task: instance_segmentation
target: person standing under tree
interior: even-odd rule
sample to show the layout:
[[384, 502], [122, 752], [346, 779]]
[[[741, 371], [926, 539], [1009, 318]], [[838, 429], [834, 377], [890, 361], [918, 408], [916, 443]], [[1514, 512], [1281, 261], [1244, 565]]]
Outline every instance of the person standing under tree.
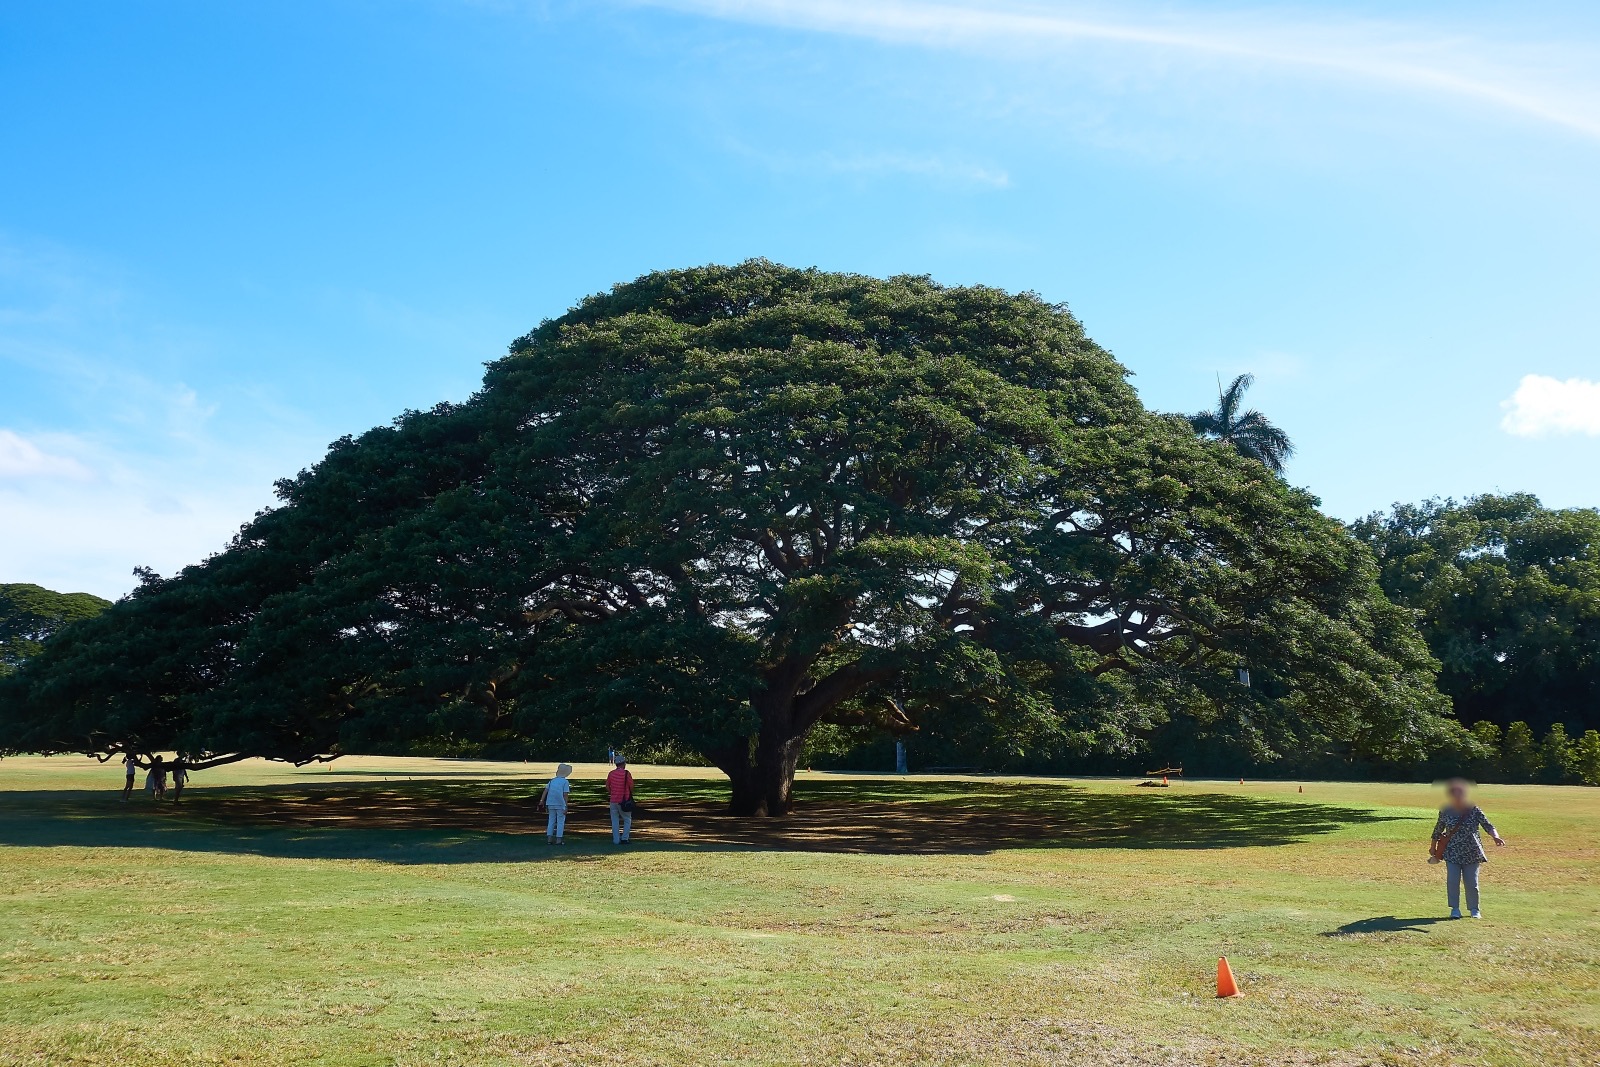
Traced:
[[122, 798], [123, 802], [128, 802], [135, 785], [136, 773], [138, 766], [137, 756], [129, 750], [124, 756], [122, 763], [125, 770], [125, 783]]
[[1479, 894], [1479, 868], [1488, 860], [1478, 833], [1480, 827], [1488, 832], [1498, 847], [1506, 843], [1479, 807], [1470, 803], [1468, 796], [1469, 784], [1465, 779], [1456, 778], [1446, 783], [1447, 803], [1440, 811], [1432, 836], [1429, 863], [1445, 862], [1447, 869], [1447, 900], [1452, 920], [1461, 918], [1460, 898], [1461, 884], [1465, 882], [1467, 910], [1473, 920], [1481, 918]]
[[172, 770], [173, 800], [175, 804], [181, 800], [181, 796], [188, 779], [188, 768], [181, 758], [174, 763]]
[[625, 760], [618, 756], [615, 761], [615, 767], [606, 780], [611, 825], [614, 845], [630, 841], [633, 812], [633, 777], [627, 769]]
[[146, 776], [146, 788], [153, 798], [157, 800], [163, 799], [166, 791], [166, 769], [161, 755], [155, 755]]
[[573, 769], [569, 764], [561, 763], [556, 770], [555, 776], [542, 791], [538, 805], [548, 811], [547, 828], [547, 844], [563, 844], [564, 833], [571, 787], [569, 777]]

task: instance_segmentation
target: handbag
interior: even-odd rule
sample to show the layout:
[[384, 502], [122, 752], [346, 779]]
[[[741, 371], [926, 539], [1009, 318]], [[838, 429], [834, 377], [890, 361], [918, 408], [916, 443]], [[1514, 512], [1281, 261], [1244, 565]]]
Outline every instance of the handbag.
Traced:
[[1444, 859], [1445, 849], [1450, 839], [1461, 826], [1462, 816], [1458, 815], [1454, 824], [1448, 827], [1439, 838], [1431, 842], [1429, 850], [1429, 863], [1438, 863]]

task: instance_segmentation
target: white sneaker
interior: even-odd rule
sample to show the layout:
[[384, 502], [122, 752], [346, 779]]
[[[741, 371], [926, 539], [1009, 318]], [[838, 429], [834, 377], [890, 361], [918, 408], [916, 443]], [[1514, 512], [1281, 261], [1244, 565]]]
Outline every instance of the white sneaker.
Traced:
[[1454, 919], [1459, 919], [1463, 917], [1459, 908], [1455, 908], [1451, 910], [1449, 918]]
[[1473, 919], [1482, 919], [1481, 912], [1477, 911], [1470, 912], [1470, 917]]

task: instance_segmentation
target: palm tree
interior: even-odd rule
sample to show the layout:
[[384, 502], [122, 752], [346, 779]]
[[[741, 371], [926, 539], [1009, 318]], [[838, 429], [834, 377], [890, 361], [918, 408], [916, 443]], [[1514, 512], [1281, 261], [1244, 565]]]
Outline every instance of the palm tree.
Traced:
[[1239, 411], [1244, 394], [1253, 383], [1253, 374], [1240, 374], [1224, 391], [1219, 387], [1219, 400], [1216, 409], [1188, 416], [1188, 420], [1196, 433], [1203, 437], [1232, 445], [1240, 454], [1259, 461], [1274, 473], [1281, 474], [1286, 460], [1293, 455], [1294, 447], [1286, 433], [1271, 423], [1257, 410]]

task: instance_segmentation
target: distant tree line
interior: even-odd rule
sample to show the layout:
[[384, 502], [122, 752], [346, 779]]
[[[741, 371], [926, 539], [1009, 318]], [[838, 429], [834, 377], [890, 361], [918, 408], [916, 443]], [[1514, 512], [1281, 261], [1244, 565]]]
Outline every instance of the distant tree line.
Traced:
[[893, 766], [896, 739], [908, 746], [913, 770], [960, 770], [1023, 773], [1111, 775], [1136, 774], [1170, 764], [1184, 767], [1187, 774], [1199, 777], [1283, 777], [1418, 780], [1464, 775], [1480, 782], [1520, 784], [1563, 784], [1600, 786], [1600, 730], [1590, 729], [1574, 737], [1562, 723], [1553, 723], [1541, 738], [1526, 722], [1516, 721], [1504, 730], [1484, 720], [1453, 732], [1420, 759], [1377, 759], [1337, 747], [1280, 754], [1266, 761], [1224, 737], [1160, 731], [1137, 751], [1083, 753], [1061, 745], [1010, 746], [992, 738], [979, 739], [950, 730], [948, 722], [899, 737], [833, 728], [818, 731], [809, 741], [802, 765], [818, 769], [887, 769]]
[[1478, 780], [1490, 782], [1600, 785], [1600, 730], [1589, 729], [1576, 737], [1569, 736], [1565, 724], [1552, 723], [1542, 738], [1538, 738], [1527, 722], [1513, 721], [1504, 731], [1494, 722], [1482, 721], [1473, 724], [1468, 733], [1475, 744], [1460, 747], [1454, 754], [1461, 770]]
[[1600, 510], [1544, 508], [1532, 494], [1483, 495], [1463, 502], [1434, 500], [1415, 505], [1400, 505], [1352, 524], [1355, 535], [1371, 548], [1378, 562], [1380, 584], [1391, 601], [1412, 611], [1439, 667], [1438, 683], [1462, 723], [1487, 721], [1506, 731], [1520, 720], [1542, 735], [1560, 721], [1579, 733], [1600, 726]]

